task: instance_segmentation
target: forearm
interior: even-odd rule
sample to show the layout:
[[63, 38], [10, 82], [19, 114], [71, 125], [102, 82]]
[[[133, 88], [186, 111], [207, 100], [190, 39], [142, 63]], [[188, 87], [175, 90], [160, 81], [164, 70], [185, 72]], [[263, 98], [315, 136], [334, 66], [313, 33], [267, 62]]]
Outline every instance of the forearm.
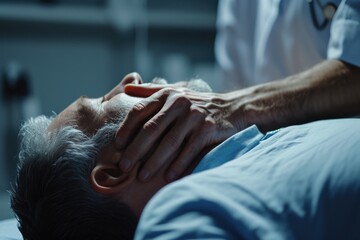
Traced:
[[[157, 172], [160, 167], [165, 165], [172, 154], [176, 154], [176, 159], [172, 160], [166, 176], [167, 181], [172, 181], [193, 167], [197, 162], [197, 157], [201, 157], [202, 151], [207, 151], [248, 126], [255, 124], [264, 132], [286, 126], [303, 123], [319, 119], [353, 116], [360, 113], [360, 69], [335, 60], [324, 62], [305, 72], [289, 77], [285, 79], [224, 94], [209, 92], [196, 92], [183, 87], [151, 85], [128, 85], [124, 88], [126, 93], [135, 96], [146, 97], [133, 108], [123, 122], [117, 133], [117, 148], [126, 149], [121, 156], [133, 164], [141, 161], [144, 156], [151, 155], [142, 168], [143, 173], [147, 172], [147, 178], [140, 178], [144, 181]], [[148, 151], [156, 149], [153, 153]]]
[[227, 101], [231, 103], [231, 121], [236, 125], [239, 130], [253, 124], [257, 124], [262, 131], [266, 131], [294, 124], [303, 123], [319, 119], [346, 117], [360, 114], [360, 69], [336, 60], [327, 60], [320, 64], [309, 70], [285, 79], [233, 92], [226, 96]]

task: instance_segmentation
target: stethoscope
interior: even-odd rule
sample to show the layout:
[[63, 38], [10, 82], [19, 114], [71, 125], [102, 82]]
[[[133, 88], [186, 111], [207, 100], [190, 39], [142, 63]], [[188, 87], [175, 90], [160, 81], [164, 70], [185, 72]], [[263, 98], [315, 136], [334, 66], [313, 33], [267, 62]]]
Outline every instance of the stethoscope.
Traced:
[[[314, 25], [318, 30], [322, 30], [326, 28], [327, 25], [331, 20], [334, 16], [337, 9], [337, 7], [334, 3], [330, 2], [323, 4], [320, 1], [320, 0], [307, 0], [309, 4], [312, 21]], [[316, 14], [314, 1], [319, 5], [322, 10], [322, 15], [324, 19], [321, 24], [319, 22], [316, 15]]]

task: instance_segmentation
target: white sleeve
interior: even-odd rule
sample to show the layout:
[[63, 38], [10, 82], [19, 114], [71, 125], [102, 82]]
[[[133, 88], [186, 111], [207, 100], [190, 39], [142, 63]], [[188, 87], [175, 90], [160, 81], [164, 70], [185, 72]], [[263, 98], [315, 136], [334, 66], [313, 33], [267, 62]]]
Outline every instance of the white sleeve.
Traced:
[[331, 29], [331, 34], [327, 54], [329, 59], [340, 59], [351, 64], [355, 65], [360, 67], [360, 0], [343, 0], [339, 6], [332, 22]]

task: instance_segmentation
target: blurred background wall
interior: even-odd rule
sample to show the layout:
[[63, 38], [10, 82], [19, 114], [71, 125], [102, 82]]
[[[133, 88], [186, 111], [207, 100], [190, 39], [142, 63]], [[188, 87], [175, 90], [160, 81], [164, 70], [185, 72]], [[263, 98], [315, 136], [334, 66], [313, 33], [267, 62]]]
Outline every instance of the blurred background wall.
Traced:
[[54, 112], [58, 113], [71, 102], [81, 95], [96, 97], [101, 96], [119, 82], [126, 73], [138, 71], [146, 82], [157, 76], [166, 78], [170, 82], [199, 77], [206, 79], [215, 90], [221, 90], [221, 86], [216, 85], [219, 75], [214, 58], [214, 46], [217, 0], [66, 0], [0, 0], [0, 69], [1, 73], [0, 132], [0, 219], [12, 217], [9, 205], [8, 190], [15, 174], [16, 159], [19, 138], [17, 137], [19, 126], [26, 118], [41, 114], [50, 115]]

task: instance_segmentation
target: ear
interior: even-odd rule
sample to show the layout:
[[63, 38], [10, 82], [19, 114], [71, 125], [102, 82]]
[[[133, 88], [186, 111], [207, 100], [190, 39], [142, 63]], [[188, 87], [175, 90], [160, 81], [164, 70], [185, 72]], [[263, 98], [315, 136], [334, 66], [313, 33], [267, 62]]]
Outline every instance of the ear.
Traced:
[[91, 173], [90, 180], [93, 188], [97, 192], [104, 194], [113, 194], [117, 193], [123, 189], [131, 182], [131, 178], [129, 174], [124, 173], [120, 170], [118, 166], [114, 165], [106, 165], [98, 163], [94, 168]]

